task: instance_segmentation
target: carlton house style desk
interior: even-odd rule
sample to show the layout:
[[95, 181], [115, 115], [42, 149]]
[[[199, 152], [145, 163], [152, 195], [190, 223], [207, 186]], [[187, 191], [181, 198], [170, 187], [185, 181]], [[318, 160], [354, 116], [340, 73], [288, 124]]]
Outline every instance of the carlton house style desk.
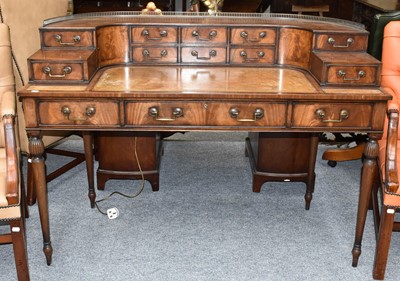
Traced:
[[[79, 131], [83, 134], [89, 181], [89, 197], [94, 207], [92, 131], [157, 132], [198, 131], [294, 132], [318, 133], [323, 132], [368, 132], [369, 139], [365, 151], [361, 182], [362, 190], [370, 190], [378, 153], [377, 139], [381, 138], [388, 101], [392, 98], [380, 88], [380, 62], [366, 53], [368, 34], [360, 24], [340, 20], [307, 16], [271, 14], [235, 14], [227, 13], [214, 15], [171, 12], [160, 15], [143, 15], [139, 12], [112, 12], [106, 13], [81, 14], [47, 20], [39, 31], [42, 47], [28, 59], [30, 82], [18, 93], [23, 105], [34, 173], [34, 177], [44, 241], [44, 251], [48, 264], [51, 264], [52, 249], [50, 235], [45, 174], [44, 146], [41, 137], [54, 130]], [[353, 257], [356, 261], [361, 252], [361, 239], [365, 222], [358, 218]], [[369, 191], [359, 204], [359, 214], [367, 212]]]

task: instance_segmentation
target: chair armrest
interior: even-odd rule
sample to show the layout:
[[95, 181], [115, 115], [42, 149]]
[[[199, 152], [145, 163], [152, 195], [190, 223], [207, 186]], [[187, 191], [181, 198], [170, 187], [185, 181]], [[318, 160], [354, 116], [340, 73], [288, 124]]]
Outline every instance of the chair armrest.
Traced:
[[7, 182], [6, 187], [6, 196], [9, 205], [18, 204], [20, 199], [19, 188], [19, 168], [17, 151], [15, 134], [14, 121], [14, 115], [9, 114], [2, 117], [2, 123], [4, 128], [4, 132], [6, 153], [6, 165], [7, 163], [6, 178]]
[[16, 108], [16, 95], [14, 91], [7, 91], [1, 94], [0, 109], [0, 115], [3, 116], [7, 115], [11, 115], [15, 116]]
[[388, 130], [386, 151], [385, 172], [385, 192], [396, 193], [399, 186], [398, 178], [397, 165], [397, 150], [398, 130], [399, 114], [399, 110], [393, 108], [388, 110], [388, 115], [389, 119], [388, 124]]

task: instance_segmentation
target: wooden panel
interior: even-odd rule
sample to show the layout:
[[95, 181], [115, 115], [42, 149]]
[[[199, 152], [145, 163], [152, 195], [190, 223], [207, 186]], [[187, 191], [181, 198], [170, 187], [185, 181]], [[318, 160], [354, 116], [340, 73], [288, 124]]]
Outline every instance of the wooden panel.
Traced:
[[98, 29], [96, 33], [98, 49], [99, 66], [129, 62], [129, 45], [128, 26], [106, 26]]
[[286, 28], [281, 28], [280, 33], [278, 59], [278, 64], [287, 64], [307, 68], [310, 56], [310, 52], [312, 44], [312, 32], [305, 30]]

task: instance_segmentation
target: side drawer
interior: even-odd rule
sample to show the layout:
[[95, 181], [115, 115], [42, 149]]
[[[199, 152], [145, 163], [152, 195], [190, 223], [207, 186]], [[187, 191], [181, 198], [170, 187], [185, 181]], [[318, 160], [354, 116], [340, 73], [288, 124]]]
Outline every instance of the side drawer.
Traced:
[[62, 30], [45, 30], [41, 29], [41, 39], [43, 48], [61, 47], [68, 48], [68, 47], [73, 48], [94, 48], [93, 30], [74, 30], [68, 31]]
[[131, 27], [131, 41], [134, 43], [177, 43], [177, 28], [171, 27], [165, 27], [159, 26], [161, 27]]
[[246, 102], [240, 102], [236, 103], [228, 102], [224, 103], [220, 102], [209, 102], [206, 107], [208, 112], [207, 117], [207, 125], [216, 126], [245, 126], [278, 127], [285, 127], [287, 107], [286, 103], [268, 103]]
[[343, 128], [347, 129], [354, 128], [362, 129], [363, 128], [367, 129], [371, 127], [372, 112], [373, 106], [367, 103], [360, 104], [348, 103], [297, 103], [293, 105], [292, 122], [292, 127], [297, 128], [311, 127], [320, 128]]
[[259, 47], [257, 48], [231, 48], [230, 51], [230, 62], [235, 64], [252, 63], [273, 64], [275, 61], [275, 49], [273, 48], [265, 48]]
[[334, 51], [365, 51], [367, 47], [368, 39], [368, 34], [361, 34], [357, 35], [351, 34], [324, 33], [323, 33], [315, 34], [314, 47], [315, 50]]
[[86, 101], [78, 102], [66, 100], [64, 101], [51, 102], [45, 101], [40, 102], [38, 106], [39, 110], [40, 125], [91, 125], [102, 126], [119, 125], [119, 107], [117, 102], [108, 101], [110, 102]]
[[227, 59], [227, 53], [226, 48], [216, 47], [181, 47], [181, 59], [183, 63], [226, 63]]
[[231, 44], [235, 45], [236, 43], [241, 45], [246, 44], [256, 45], [261, 44], [274, 45], [276, 44], [277, 32], [275, 28], [251, 28], [245, 27], [247, 28], [232, 28], [231, 33]]
[[177, 63], [177, 47], [132, 47], [132, 57], [134, 62], [143, 63]]
[[227, 41], [227, 29], [223, 27], [183, 27], [181, 33], [182, 31], [182, 43], [186, 44], [195, 43], [208, 43], [210, 44], [221, 43], [225, 44]]
[[178, 101], [164, 102], [149, 102], [127, 102], [125, 106], [125, 114], [126, 118], [125, 123], [128, 125], [133, 125], [138, 126], [142, 125], [147, 126], [152, 125], [156, 126], [163, 125], [167, 125], [171, 126], [178, 125], [203, 126], [205, 125], [206, 115], [205, 117], [206, 111], [202, 102], [182, 102]]

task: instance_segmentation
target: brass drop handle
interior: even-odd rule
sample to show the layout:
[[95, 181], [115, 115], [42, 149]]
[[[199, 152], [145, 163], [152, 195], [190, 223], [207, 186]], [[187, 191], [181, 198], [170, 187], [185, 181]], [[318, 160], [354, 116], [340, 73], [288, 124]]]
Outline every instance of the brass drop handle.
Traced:
[[209, 53], [209, 57], [199, 57], [199, 55], [197, 51], [196, 50], [192, 50], [194, 51], [191, 51], [191, 55], [195, 57], [197, 58], [195, 59], [202, 60], [210, 60], [211, 58], [216, 56], [217, 55], [217, 51], [215, 50], [211, 50]]
[[344, 81], [357, 81], [366, 76], [366, 72], [364, 70], [360, 70], [358, 73], [358, 76], [355, 78], [347, 78], [345, 77], [347, 73], [343, 70], [339, 70], [337, 73], [338, 76], [343, 78]]
[[239, 118], [239, 115], [240, 111], [238, 108], [234, 107], [232, 108], [230, 108], [229, 112], [230, 116], [240, 122], [255, 122], [259, 119], [260, 119], [264, 116], [264, 112], [263, 109], [259, 108], [256, 108], [253, 114], [253, 119], [245, 118]]
[[71, 73], [72, 71], [72, 67], [70, 66], [65, 66], [63, 69], [63, 74], [53, 74], [52, 75], [50, 66], [47, 66], [42, 69], [44, 74], [48, 75], [49, 77], [56, 78], [62, 78], [66, 77], [66, 75]]
[[79, 35], [73, 36], [73, 42], [62, 42], [62, 35], [60, 34], [56, 34], [54, 37], [54, 38], [56, 41], [57, 42], [61, 45], [75, 45], [75, 44], [80, 42], [81, 41], [81, 37]]
[[244, 51], [244, 50], [240, 52], [240, 56], [244, 59], [242, 60], [249, 61], [257, 61], [264, 57], [265, 55], [266, 54], [262, 51], [257, 52], [257, 57], [253, 58], [249, 58], [246, 51]]
[[258, 38], [248, 38], [248, 32], [244, 31], [242, 31], [240, 35], [242, 38], [250, 42], [258, 42], [260, 41], [267, 36], [267, 33], [263, 31], [259, 33]]
[[144, 38], [145, 36], [147, 40], [162, 40], [164, 36], [165, 37], [169, 36], [168, 35], [168, 32], [165, 30], [160, 31], [159, 33], [160, 37], [150, 37], [150, 32], [146, 29], [144, 29], [141, 34]]
[[323, 109], [317, 109], [315, 113], [320, 120], [321, 118], [321, 122], [328, 123], [339, 123], [349, 118], [349, 112], [345, 109], [341, 109], [340, 112], [340, 118], [338, 119], [330, 119], [324, 120], [324, 119], [326, 116], [325, 110]]
[[178, 107], [172, 109], [172, 116], [171, 118], [165, 117], [159, 117], [159, 112], [157, 107], [150, 107], [148, 111], [148, 114], [156, 120], [166, 122], [173, 121], [180, 117], [183, 117], [183, 109]]
[[167, 56], [168, 55], [168, 51], [165, 49], [164, 49], [161, 51], [159, 56], [157, 57], [151, 57], [150, 51], [148, 49], [144, 49], [142, 53], [145, 58], [146, 56], [146, 59], [151, 60], [161, 60], [162, 58]]
[[197, 40], [202, 41], [210, 41], [217, 36], [217, 31], [215, 30], [211, 30], [208, 35], [208, 38], [204, 38], [200, 36], [199, 32], [197, 30], [193, 30], [195, 31], [192, 31], [192, 36], [196, 38]]
[[354, 39], [352, 38], [348, 38], [346, 41], [346, 45], [336, 45], [336, 42], [334, 38], [330, 37], [328, 39], [328, 43], [334, 47], [335, 48], [347, 48], [354, 43]]
[[86, 117], [81, 118], [79, 117], [71, 118], [70, 115], [72, 112], [69, 106], [63, 106], [61, 109], [62, 114], [65, 116], [67, 116], [68, 120], [73, 121], [85, 121], [96, 114], [96, 109], [94, 106], [90, 106], [86, 107], [86, 109], [85, 113]]

